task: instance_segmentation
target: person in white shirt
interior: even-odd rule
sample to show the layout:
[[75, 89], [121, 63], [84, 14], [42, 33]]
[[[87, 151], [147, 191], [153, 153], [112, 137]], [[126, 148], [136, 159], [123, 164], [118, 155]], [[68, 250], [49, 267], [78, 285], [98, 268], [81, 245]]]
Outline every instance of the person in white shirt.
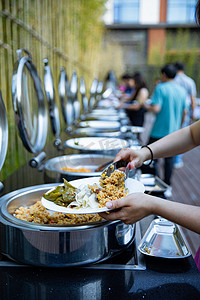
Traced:
[[[174, 81], [185, 89], [187, 93], [186, 106], [187, 104], [187, 110], [184, 121], [182, 125], [182, 127], [188, 126], [190, 124], [194, 121], [194, 111], [196, 100], [196, 96], [197, 92], [196, 88], [196, 84], [194, 80], [185, 74], [184, 69], [184, 64], [181, 62], [176, 62], [175, 65], [177, 72]], [[183, 166], [184, 165], [182, 159], [182, 154], [179, 155], [174, 158], [174, 166], [175, 168], [179, 168]]]

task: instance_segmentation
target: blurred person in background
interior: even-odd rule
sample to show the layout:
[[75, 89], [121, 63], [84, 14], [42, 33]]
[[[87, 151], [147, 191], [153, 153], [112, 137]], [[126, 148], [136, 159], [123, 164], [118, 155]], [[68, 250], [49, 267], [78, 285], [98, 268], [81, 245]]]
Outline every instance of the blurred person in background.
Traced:
[[145, 81], [141, 73], [137, 72], [133, 74], [129, 80], [129, 86], [134, 90], [131, 95], [127, 98], [125, 99], [121, 99], [121, 103], [120, 108], [124, 108], [130, 120], [132, 126], [143, 126], [144, 120], [144, 115], [146, 111], [144, 107], [144, 103], [147, 99], [148, 101], [149, 93]]
[[[183, 127], [187, 126], [193, 122], [194, 120], [194, 111], [196, 100], [196, 94], [197, 94], [195, 81], [184, 73], [184, 64], [181, 62], [176, 62], [175, 65], [177, 72], [174, 81], [181, 86], [186, 90], [187, 94], [187, 98], [186, 102], [187, 106], [187, 110], [186, 114], [185, 119], [182, 125]], [[182, 154], [177, 156], [176, 156], [174, 160], [174, 166], [175, 168], [179, 168], [183, 166], [184, 165], [182, 159]]]
[[119, 89], [122, 93], [122, 97], [125, 97], [123, 96], [127, 95], [127, 97], [133, 92], [133, 88], [130, 87], [129, 82], [129, 81], [131, 77], [128, 73], [126, 73], [122, 75], [121, 78], [121, 82], [123, 82], [119, 85]]
[[[148, 107], [146, 104], [146, 109], [151, 112], [155, 113], [156, 117], [153, 127], [151, 131], [150, 136], [149, 143], [152, 143], [165, 136], [181, 128], [181, 124], [183, 123], [186, 111], [186, 93], [185, 89], [178, 85], [174, 80], [176, 73], [176, 67], [172, 64], [166, 64], [161, 70], [161, 83], [156, 85], [151, 99], [151, 105]], [[171, 182], [171, 177], [173, 169], [173, 163], [174, 165], [173, 157], [166, 157], [164, 163], [164, 180], [169, 186], [166, 192], [166, 196], [169, 197], [172, 195], [172, 190], [170, 186]], [[158, 163], [157, 159], [154, 161], [155, 173], [159, 177]]]

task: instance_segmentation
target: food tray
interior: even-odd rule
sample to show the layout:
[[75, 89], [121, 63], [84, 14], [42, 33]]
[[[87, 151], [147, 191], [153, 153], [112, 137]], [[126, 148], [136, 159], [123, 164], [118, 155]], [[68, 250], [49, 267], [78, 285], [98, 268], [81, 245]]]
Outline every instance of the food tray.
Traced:
[[147, 230], [138, 247], [138, 250], [143, 254], [150, 256], [171, 259], [177, 259], [189, 257], [190, 253], [177, 225], [165, 219], [158, 218], [153, 221], [152, 222]]
[[140, 181], [144, 184], [145, 188], [145, 192], [152, 193], [158, 193], [165, 192], [168, 187], [168, 185], [162, 180], [158, 177], [151, 174], [142, 174], [140, 177]]

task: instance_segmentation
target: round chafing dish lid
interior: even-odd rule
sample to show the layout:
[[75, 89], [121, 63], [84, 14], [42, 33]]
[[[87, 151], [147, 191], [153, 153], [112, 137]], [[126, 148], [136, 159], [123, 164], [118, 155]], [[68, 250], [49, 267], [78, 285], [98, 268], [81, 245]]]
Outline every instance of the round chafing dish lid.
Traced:
[[96, 93], [97, 92], [98, 80], [95, 78], [92, 83], [90, 90], [90, 94], [92, 94], [92, 95]]
[[70, 92], [70, 85], [65, 71], [64, 67], [61, 67], [60, 72], [59, 82], [58, 89], [59, 95], [62, 111], [63, 117], [66, 124], [67, 124], [67, 118], [68, 120], [67, 111], [67, 102]]
[[103, 81], [99, 81], [97, 87], [97, 93], [100, 94], [102, 93], [103, 89]]
[[[34, 153], [39, 153], [44, 147], [46, 142], [47, 132], [47, 113], [45, 105], [44, 95], [40, 78], [34, 65], [32, 62], [32, 58], [30, 53], [25, 49], [20, 49], [17, 51], [18, 55], [18, 60], [15, 65], [12, 80], [12, 91], [13, 107], [15, 114], [16, 125], [17, 125], [22, 142], [26, 149], [30, 152]], [[29, 55], [22, 57], [22, 51]]]
[[61, 104], [62, 112], [64, 120], [67, 125], [71, 125], [73, 121], [74, 110], [73, 107], [72, 101], [72, 97], [70, 97], [70, 83], [68, 79], [67, 75], [64, 68], [62, 66], [60, 70], [60, 75], [58, 88], [59, 96]]
[[53, 79], [50, 67], [48, 63], [48, 59], [45, 59], [43, 60], [44, 64], [44, 86], [48, 104], [49, 110], [50, 119], [53, 133], [56, 136], [54, 137], [59, 137], [60, 133], [60, 126], [59, 113], [55, 98], [55, 91], [54, 86]]
[[71, 83], [70, 88], [70, 92], [72, 96], [76, 97], [78, 90], [78, 80], [76, 71], [73, 70], [72, 73]]
[[8, 143], [8, 129], [7, 118], [6, 111], [2, 96], [1, 91], [0, 92], [0, 170], [1, 170], [4, 163], [7, 151]]
[[77, 121], [79, 117], [80, 113], [80, 103], [78, 99], [78, 79], [76, 71], [72, 71], [72, 75], [70, 87], [70, 96], [72, 104], [73, 104], [70, 110], [71, 110], [71, 114], [73, 117], [72, 122], [76, 120]]

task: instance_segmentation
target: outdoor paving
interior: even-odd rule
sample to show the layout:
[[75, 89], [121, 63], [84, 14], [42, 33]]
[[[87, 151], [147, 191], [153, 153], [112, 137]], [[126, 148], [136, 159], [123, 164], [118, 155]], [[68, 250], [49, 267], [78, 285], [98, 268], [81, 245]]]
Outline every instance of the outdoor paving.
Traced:
[[[173, 201], [200, 206], [200, 146], [184, 154], [183, 157], [184, 166], [178, 169], [174, 169], [172, 177], [172, 197]], [[188, 230], [182, 228], [182, 232], [193, 255], [195, 254], [197, 250], [200, 245], [200, 235]]]

